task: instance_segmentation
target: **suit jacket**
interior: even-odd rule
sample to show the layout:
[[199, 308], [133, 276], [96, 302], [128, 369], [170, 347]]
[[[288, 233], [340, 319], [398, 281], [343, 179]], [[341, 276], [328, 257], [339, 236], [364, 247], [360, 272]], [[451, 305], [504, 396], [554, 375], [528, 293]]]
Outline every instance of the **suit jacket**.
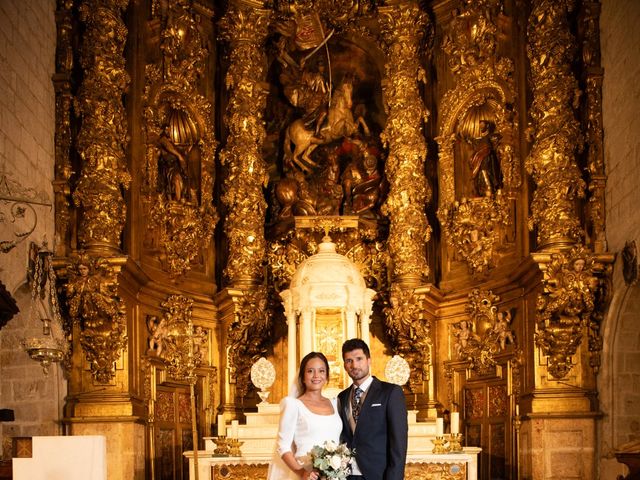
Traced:
[[339, 401], [339, 411], [343, 422], [342, 441], [347, 443], [350, 448], [355, 449], [355, 457], [359, 468], [366, 480], [404, 480], [408, 435], [408, 426], [406, 402], [402, 389], [397, 385], [381, 381], [374, 377], [364, 399], [360, 412], [356, 429], [353, 433], [349, 424], [350, 394], [352, 386], [341, 392], [338, 397]]

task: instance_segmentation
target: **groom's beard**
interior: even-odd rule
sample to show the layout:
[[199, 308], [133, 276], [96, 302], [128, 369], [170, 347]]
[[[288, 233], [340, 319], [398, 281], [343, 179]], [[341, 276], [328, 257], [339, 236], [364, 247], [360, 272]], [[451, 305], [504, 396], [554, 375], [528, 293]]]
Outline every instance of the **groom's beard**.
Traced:
[[351, 379], [355, 382], [361, 380], [365, 378], [369, 375], [369, 370], [370, 369], [367, 368], [363, 369], [352, 369], [347, 372]]

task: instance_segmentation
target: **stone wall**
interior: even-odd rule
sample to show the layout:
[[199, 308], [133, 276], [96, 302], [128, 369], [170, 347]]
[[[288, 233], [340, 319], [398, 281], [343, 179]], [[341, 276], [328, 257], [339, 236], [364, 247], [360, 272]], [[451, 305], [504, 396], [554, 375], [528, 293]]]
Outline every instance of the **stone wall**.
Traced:
[[636, 0], [603, 0], [601, 18], [602, 63], [605, 70], [603, 90], [603, 121], [605, 132], [605, 159], [608, 177], [606, 203], [607, 207], [607, 236], [609, 250], [618, 254], [614, 269], [613, 299], [603, 328], [604, 342], [603, 367], [599, 375], [599, 388], [602, 411], [604, 415], [599, 427], [600, 480], [614, 480], [617, 474], [627, 471], [613, 457], [613, 449], [628, 441], [640, 439], [640, 286], [626, 286], [622, 274], [621, 251], [627, 241], [635, 241], [640, 248], [640, 172], [640, 56], [638, 48], [640, 44], [640, 3]]
[[24, 337], [42, 334], [42, 323], [37, 315], [31, 314], [31, 295], [27, 279], [28, 252], [31, 241], [40, 246], [44, 241], [53, 242], [53, 193], [52, 188], [54, 157], [54, 93], [51, 79], [54, 69], [56, 31], [54, 18], [55, 0], [26, 1], [22, 0], [3, 0], [0, 4], [0, 116], [0, 197], [34, 195], [36, 202], [25, 207], [25, 216], [14, 221], [7, 213], [15, 202], [0, 200], [0, 207], [5, 216], [0, 216], [0, 241], [16, 240], [15, 232], [28, 227], [31, 221], [37, 220], [37, 226], [32, 234], [7, 253], [0, 253], [0, 280], [17, 301], [20, 311], [0, 332], [0, 408], [14, 409], [15, 422], [0, 423], [0, 436], [2, 440], [2, 458], [8, 458], [12, 436], [54, 435], [60, 433], [61, 406], [66, 390], [66, 384], [58, 366], [52, 367], [48, 376], [44, 375], [41, 366], [29, 358], [19, 344]]

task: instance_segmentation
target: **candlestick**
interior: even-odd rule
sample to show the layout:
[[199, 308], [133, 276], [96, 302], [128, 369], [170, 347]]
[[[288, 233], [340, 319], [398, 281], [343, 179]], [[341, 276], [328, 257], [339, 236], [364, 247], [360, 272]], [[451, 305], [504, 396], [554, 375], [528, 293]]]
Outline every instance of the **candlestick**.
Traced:
[[444, 433], [444, 421], [442, 417], [438, 417], [436, 420], [436, 436], [438, 437], [442, 437]]
[[459, 412], [452, 412], [451, 415], [451, 420], [450, 433], [453, 434], [458, 434], [459, 432], [459, 422], [460, 424], [459, 416]]
[[218, 415], [217, 418], [217, 434], [220, 438], [220, 436], [225, 436], [226, 434], [225, 418], [224, 415]]
[[458, 433], [454, 434], [450, 434], [450, 443], [449, 448], [452, 453], [458, 453], [463, 452], [462, 441], [462, 434]]

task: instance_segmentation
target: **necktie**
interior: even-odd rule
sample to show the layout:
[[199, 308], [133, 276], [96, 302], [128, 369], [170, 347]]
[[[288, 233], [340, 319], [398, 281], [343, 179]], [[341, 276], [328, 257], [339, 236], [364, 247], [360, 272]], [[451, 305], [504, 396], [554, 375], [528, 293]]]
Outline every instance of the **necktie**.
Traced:
[[361, 406], [360, 402], [363, 391], [360, 387], [355, 387], [354, 394], [352, 400], [352, 415], [355, 422], [357, 422], [359, 415]]

